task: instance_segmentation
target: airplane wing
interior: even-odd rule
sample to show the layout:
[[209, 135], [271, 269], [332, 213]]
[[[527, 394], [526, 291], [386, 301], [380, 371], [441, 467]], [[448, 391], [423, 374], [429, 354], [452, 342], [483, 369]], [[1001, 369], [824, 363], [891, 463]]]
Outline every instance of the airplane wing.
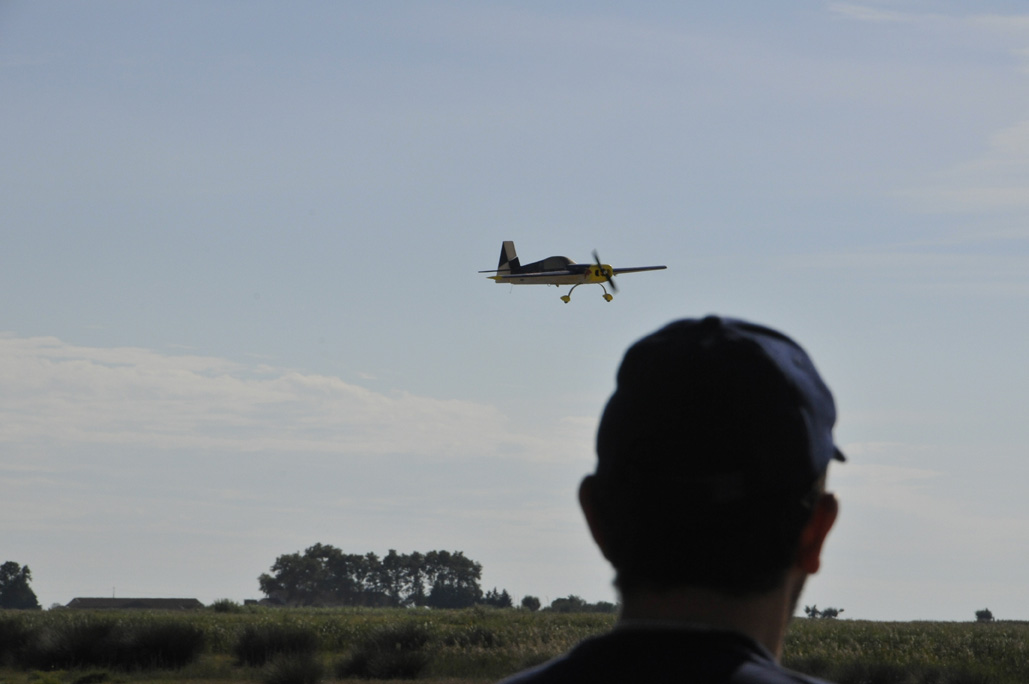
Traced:
[[613, 274], [616, 275], [623, 273], [639, 272], [657, 270], [662, 270], [668, 268], [664, 265], [657, 266], [634, 267], [620, 268], [613, 268]]
[[477, 273], [502, 273], [506, 275], [516, 275], [529, 277], [546, 276], [567, 275], [580, 274], [592, 266], [589, 264], [570, 264], [568, 268], [564, 269], [548, 271], [527, 271], [525, 270], [513, 271], [506, 269], [481, 270]]
[[[523, 272], [512, 273], [508, 272], [499, 272], [503, 277], [532, 279], [549, 278], [574, 275], [578, 275], [582, 273], [570, 270], [557, 270], [559, 271], [535, 272], [531, 272], [527, 273]], [[484, 272], [493, 272], [491, 271], [481, 271]]]

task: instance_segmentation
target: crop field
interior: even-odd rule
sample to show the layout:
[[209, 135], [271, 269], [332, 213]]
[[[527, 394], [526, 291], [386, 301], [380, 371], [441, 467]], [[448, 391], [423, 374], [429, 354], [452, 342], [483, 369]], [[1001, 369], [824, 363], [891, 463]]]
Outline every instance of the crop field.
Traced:
[[[0, 612], [0, 684], [96, 684], [102, 682], [140, 682], [187, 684], [203, 682], [265, 682], [269, 684], [298, 684], [346, 680], [381, 681], [415, 680], [451, 684], [489, 682], [557, 655], [584, 638], [610, 628], [615, 616], [608, 614], [570, 614], [480, 608], [459, 610], [319, 609], [271, 609], [247, 607], [219, 613], [210, 609], [194, 612], [86, 611]], [[784, 665], [843, 684], [1004, 684], [1029, 681], [1029, 622], [970, 623], [882, 623], [862, 621], [795, 619], [785, 645]]]

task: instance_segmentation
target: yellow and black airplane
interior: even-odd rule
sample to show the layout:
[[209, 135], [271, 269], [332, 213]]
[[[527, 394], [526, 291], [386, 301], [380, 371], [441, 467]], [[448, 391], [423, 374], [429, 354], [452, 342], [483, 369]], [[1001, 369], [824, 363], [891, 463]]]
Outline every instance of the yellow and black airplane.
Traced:
[[571, 292], [581, 284], [600, 284], [604, 291], [604, 299], [610, 302], [614, 296], [606, 290], [605, 283], [609, 284], [613, 293], [618, 292], [613, 276], [626, 273], [666, 269], [665, 265], [639, 267], [617, 268], [601, 263], [596, 251], [593, 252], [594, 264], [579, 264], [564, 256], [554, 256], [522, 266], [516, 253], [513, 241], [503, 241], [498, 269], [478, 272], [497, 274], [488, 277], [498, 283], [560, 285], [573, 285], [567, 295], [560, 296], [566, 304], [570, 301]]

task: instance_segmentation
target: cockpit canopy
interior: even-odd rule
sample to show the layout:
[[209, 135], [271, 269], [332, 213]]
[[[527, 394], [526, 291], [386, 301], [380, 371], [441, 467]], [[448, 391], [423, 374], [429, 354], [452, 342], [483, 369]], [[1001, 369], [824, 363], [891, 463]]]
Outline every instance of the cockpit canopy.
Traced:
[[574, 264], [574, 261], [564, 256], [551, 256], [537, 263], [540, 271], [551, 271], [566, 270], [570, 264]]

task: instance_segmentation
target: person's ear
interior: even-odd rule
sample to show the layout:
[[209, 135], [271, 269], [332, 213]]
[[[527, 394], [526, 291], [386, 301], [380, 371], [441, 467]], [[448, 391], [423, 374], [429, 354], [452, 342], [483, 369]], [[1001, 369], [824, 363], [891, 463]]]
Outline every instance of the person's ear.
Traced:
[[609, 559], [603, 528], [597, 506], [597, 484], [595, 475], [588, 475], [582, 480], [578, 492], [579, 502], [592, 536], [604, 557]]
[[810, 519], [801, 532], [795, 560], [796, 565], [807, 574], [816, 574], [820, 568], [822, 546], [838, 515], [839, 505], [835, 495], [831, 493], [822, 493], [817, 501]]

